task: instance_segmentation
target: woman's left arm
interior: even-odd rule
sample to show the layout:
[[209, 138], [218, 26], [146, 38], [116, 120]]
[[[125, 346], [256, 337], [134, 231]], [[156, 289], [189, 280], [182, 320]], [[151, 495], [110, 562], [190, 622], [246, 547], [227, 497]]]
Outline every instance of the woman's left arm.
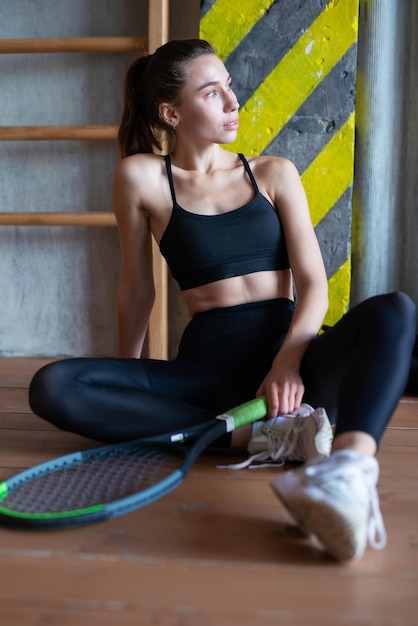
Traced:
[[328, 307], [328, 284], [321, 252], [312, 224], [306, 195], [296, 167], [290, 161], [283, 159], [269, 159], [266, 166], [268, 191], [279, 213], [285, 235], [291, 269], [296, 288], [297, 300], [293, 319], [285, 340], [273, 362], [271, 369], [258, 390], [257, 395], [266, 395], [268, 401], [270, 417], [290, 412], [299, 407], [304, 393], [304, 386], [299, 372], [303, 356], [310, 343], [317, 334], [322, 323]]

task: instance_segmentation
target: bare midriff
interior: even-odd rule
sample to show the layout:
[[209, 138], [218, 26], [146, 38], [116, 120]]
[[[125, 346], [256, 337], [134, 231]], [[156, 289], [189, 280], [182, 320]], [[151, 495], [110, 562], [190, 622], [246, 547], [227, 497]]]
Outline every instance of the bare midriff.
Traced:
[[212, 283], [187, 290], [182, 292], [185, 302], [191, 317], [199, 313], [213, 309], [234, 306], [246, 303], [282, 298], [294, 299], [292, 275], [290, 270], [279, 270], [275, 271], [264, 271], [220, 280]]

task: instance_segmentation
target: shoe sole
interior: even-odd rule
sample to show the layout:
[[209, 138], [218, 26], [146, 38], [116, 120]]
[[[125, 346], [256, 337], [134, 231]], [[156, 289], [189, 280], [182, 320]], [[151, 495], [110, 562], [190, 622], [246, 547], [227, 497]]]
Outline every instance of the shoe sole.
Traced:
[[293, 507], [281, 490], [278, 484], [278, 480], [270, 480], [270, 485], [276, 495], [284, 506], [288, 511], [294, 520], [301, 531], [307, 536], [312, 535], [313, 531], [308, 525], [304, 516], [300, 515], [298, 511]]
[[280, 478], [269, 483], [277, 496], [301, 529], [306, 535], [314, 534], [328, 552], [338, 561], [345, 561], [359, 558], [364, 552], [367, 543], [360, 545], [356, 539], [352, 528], [336, 510], [323, 501], [304, 498], [295, 498], [293, 494], [289, 494], [281, 486]]

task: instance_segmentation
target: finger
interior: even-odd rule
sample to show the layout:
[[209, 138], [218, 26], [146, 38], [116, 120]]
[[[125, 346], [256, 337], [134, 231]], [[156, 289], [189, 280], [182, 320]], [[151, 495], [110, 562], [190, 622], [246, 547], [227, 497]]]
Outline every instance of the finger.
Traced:
[[284, 415], [290, 412], [290, 407], [291, 401], [289, 395], [289, 391], [287, 387], [285, 387], [278, 392], [278, 401], [277, 414]]
[[[287, 396], [283, 395], [283, 403], [281, 409], [286, 410], [286, 412], [291, 413], [298, 409], [301, 403], [303, 397], [304, 391], [303, 385], [298, 382], [290, 382], [287, 387]], [[286, 409], [285, 405], [286, 403]]]
[[302, 402], [305, 390], [303, 385], [301, 386], [299, 386], [297, 391], [295, 399], [296, 399], [296, 407], [294, 408], [299, 408]]
[[277, 389], [270, 388], [266, 395], [268, 403], [268, 418], [272, 418], [276, 417], [279, 413], [279, 409], [280, 405], [279, 396]]

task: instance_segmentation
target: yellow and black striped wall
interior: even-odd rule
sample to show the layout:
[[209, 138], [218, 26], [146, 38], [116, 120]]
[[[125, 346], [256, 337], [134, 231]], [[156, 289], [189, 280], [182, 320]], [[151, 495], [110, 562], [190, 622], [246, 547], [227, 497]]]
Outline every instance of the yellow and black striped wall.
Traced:
[[349, 305], [350, 291], [351, 210], [354, 163], [354, 131], [358, 6], [357, 0], [201, 0], [200, 36], [213, 44], [232, 76], [234, 89], [240, 103], [240, 137], [228, 148], [250, 155], [267, 154], [288, 157], [298, 167], [309, 201], [312, 219], [325, 261], [330, 289], [330, 306], [325, 322], [332, 325], [345, 313]]

